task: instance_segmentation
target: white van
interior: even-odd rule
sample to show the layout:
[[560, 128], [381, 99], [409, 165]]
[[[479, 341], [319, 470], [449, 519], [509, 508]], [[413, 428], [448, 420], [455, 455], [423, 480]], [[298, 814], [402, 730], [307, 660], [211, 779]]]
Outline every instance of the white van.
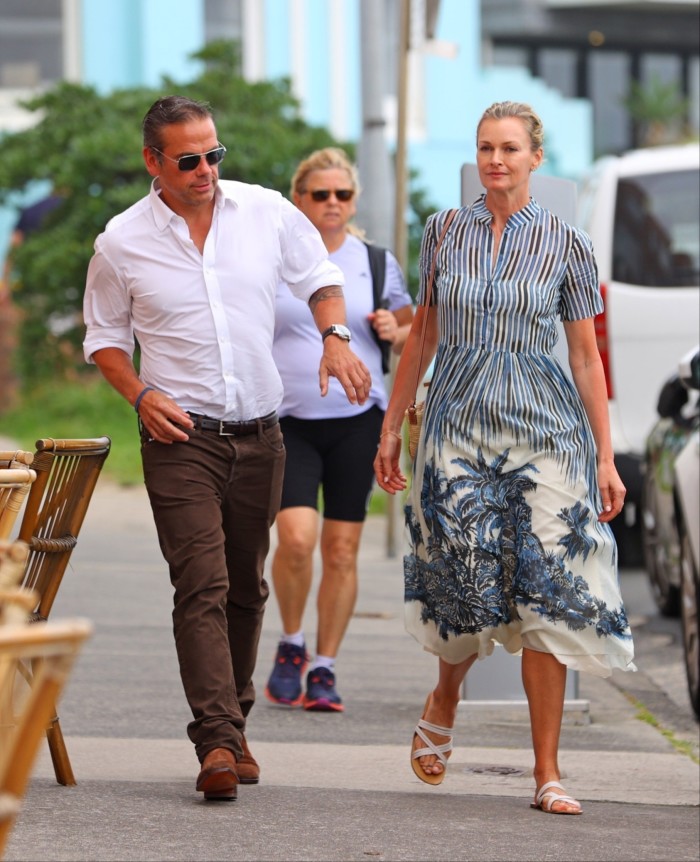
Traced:
[[642, 484], [641, 471], [645, 440], [656, 419], [656, 402], [661, 386], [677, 365], [677, 358], [698, 343], [700, 332], [700, 146], [696, 144], [649, 148], [599, 159], [579, 185], [577, 224], [591, 236], [598, 266], [605, 311], [595, 319], [599, 345], [606, 372], [613, 438], [617, 467], [628, 490], [625, 512], [613, 523], [623, 565], [641, 564], [641, 544], [637, 521]]

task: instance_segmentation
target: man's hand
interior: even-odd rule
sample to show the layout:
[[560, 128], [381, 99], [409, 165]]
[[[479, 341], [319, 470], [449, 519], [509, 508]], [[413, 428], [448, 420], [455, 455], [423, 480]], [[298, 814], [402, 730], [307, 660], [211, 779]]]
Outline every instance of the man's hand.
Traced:
[[328, 391], [329, 377], [336, 377], [343, 387], [350, 403], [364, 404], [369, 394], [371, 386], [371, 376], [365, 365], [350, 349], [348, 342], [334, 335], [328, 335], [324, 341], [323, 346], [323, 353], [319, 370], [319, 379], [321, 395], [325, 396]]
[[144, 395], [139, 405], [138, 414], [144, 426], [152, 438], [161, 443], [185, 442], [190, 438], [178, 425], [190, 428], [194, 427], [194, 423], [188, 414], [184, 411], [171, 399], [162, 393], [152, 389]]

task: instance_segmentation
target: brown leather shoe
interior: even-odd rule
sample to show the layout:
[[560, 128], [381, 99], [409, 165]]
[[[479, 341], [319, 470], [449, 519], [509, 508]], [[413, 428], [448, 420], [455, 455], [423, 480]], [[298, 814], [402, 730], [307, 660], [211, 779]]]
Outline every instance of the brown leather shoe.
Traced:
[[239, 782], [236, 759], [232, 751], [225, 748], [217, 748], [207, 753], [202, 763], [202, 767], [196, 782], [196, 790], [204, 793], [204, 798], [208, 800], [235, 800], [237, 796], [237, 786]]
[[244, 754], [237, 760], [237, 770], [240, 784], [256, 784], [259, 782], [260, 772], [259, 766], [249, 749], [244, 735], [241, 736], [241, 743]]

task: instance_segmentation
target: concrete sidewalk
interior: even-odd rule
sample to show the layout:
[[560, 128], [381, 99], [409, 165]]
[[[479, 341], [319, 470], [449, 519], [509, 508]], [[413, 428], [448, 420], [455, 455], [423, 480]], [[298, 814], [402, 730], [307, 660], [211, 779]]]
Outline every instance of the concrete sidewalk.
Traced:
[[[362, 548], [360, 597], [337, 667], [338, 685], [347, 711], [332, 715], [274, 708], [262, 695], [280, 629], [274, 596], [268, 605], [256, 677], [259, 695], [246, 735], [263, 771], [259, 787], [241, 787], [236, 803], [205, 804], [193, 790], [198, 766], [184, 728], [189, 718], [178, 675], [170, 621], [171, 593], [143, 488], [122, 489], [100, 482], [52, 616], [86, 616], [95, 623], [95, 633], [77, 664], [59, 711], [78, 785], [69, 789], [56, 785], [47, 751], [42, 752], [6, 853], [6, 860], [461, 860], [699, 860], [699, 802], [698, 727], [682, 697], [680, 655], [672, 634], [655, 629], [653, 605], [640, 585], [641, 573], [623, 574], [623, 591], [635, 634], [639, 672], [601, 680], [580, 675], [579, 697], [588, 704], [587, 713], [572, 713], [562, 729], [561, 764], [567, 789], [584, 804], [584, 817], [556, 817], [529, 810], [533, 787], [529, 725], [523, 713], [514, 709], [495, 716], [468, 702], [460, 709], [446, 782], [436, 789], [419, 782], [408, 765], [412, 730], [435, 678], [436, 664], [403, 630], [401, 557], [386, 559], [384, 518], [369, 519]], [[311, 642], [316, 627], [311, 606], [305, 630]], [[651, 713], [640, 721], [640, 703]]]

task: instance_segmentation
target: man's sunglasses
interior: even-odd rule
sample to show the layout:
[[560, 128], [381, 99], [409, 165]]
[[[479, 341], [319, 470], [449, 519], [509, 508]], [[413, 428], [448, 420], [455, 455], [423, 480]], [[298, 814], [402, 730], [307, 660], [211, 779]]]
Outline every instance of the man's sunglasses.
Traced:
[[329, 190], [323, 189], [308, 192], [314, 202], [326, 202], [333, 193], [339, 202], [348, 202], [354, 197], [354, 190], [350, 189]]
[[198, 168], [201, 158], [204, 157], [208, 165], [212, 166], [217, 165], [222, 161], [226, 153], [226, 149], [223, 145], [219, 145], [218, 147], [207, 152], [182, 156], [176, 159], [166, 155], [155, 147], [151, 147], [151, 149], [168, 160], [177, 163], [179, 171], [189, 172]]

